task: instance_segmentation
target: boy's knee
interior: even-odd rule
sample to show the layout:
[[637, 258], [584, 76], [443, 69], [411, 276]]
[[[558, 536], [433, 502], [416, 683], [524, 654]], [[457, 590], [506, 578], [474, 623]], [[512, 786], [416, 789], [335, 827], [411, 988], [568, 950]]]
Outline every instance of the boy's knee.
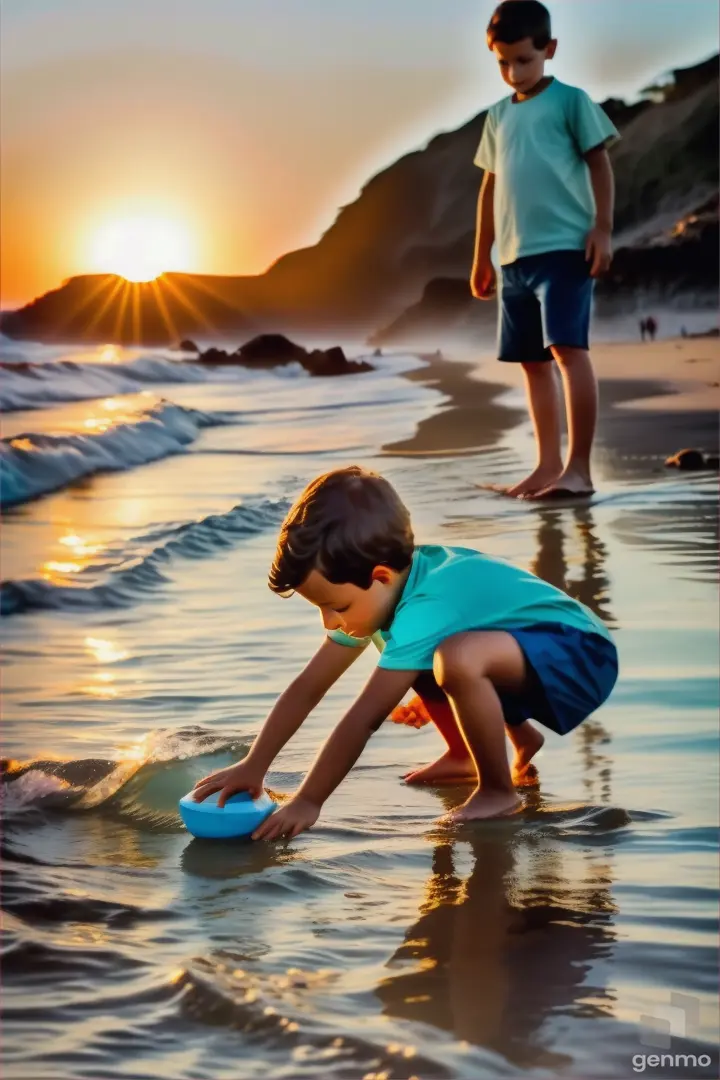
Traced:
[[575, 364], [581, 363], [590, 358], [587, 350], [575, 347], [563, 346], [552, 346], [552, 354], [557, 363], [562, 366], [571, 366]]
[[553, 373], [553, 364], [547, 360], [541, 361], [523, 362], [521, 366], [526, 375], [530, 378], [538, 379], [543, 378], [552, 377]]
[[439, 645], [434, 654], [433, 663], [433, 673], [438, 686], [447, 693], [451, 691], [470, 679], [477, 679], [478, 675], [483, 673], [479, 670], [478, 656], [467, 634], [457, 634], [447, 639]]

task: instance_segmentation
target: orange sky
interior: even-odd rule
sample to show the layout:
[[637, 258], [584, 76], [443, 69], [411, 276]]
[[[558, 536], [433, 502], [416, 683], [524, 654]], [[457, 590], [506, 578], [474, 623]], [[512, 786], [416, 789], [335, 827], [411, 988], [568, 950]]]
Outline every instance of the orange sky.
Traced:
[[[313, 242], [374, 171], [443, 128], [456, 126], [504, 92], [483, 39], [483, 29], [493, 4], [454, 0], [446, 6], [425, 0], [346, 0], [339, 7], [326, 0], [273, 0], [271, 5], [254, 0], [127, 0], [116, 6], [89, 0], [3, 0], [0, 76], [0, 302], [9, 307], [54, 287], [71, 274], [94, 271], [93, 243], [101, 227], [128, 216], [155, 215], [180, 221], [192, 237], [192, 270], [211, 273], [258, 273], [285, 250]], [[634, 89], [667, 65], [693, 62], [709, 52], [718, 33], [700, 20], [680, 41], [671, 19], [681, 18], [687, 32], [689, 8], [701, 12], [715, 5], [689, 0], [683, 10], [664, 0], [634, 0], [633, 9], [652, 5], [656, 21], [634, 40], [628, 37], [627, 3], [622, 0], [555, 0], [560, 47], [555, 73], [571, 82], [581, 82], [596, 96]], [[587, 32], [588, 15], [597, 20], [599, 34], [615, 21], [625, 31], [622, 43], [604, 52]]]
[[[337, 111], [317, 107], [326, 90], [326, 77], [307, 72], [302, 81], [308, 111], [301, 125], [297, 113], [295, 77], [276, 76], [268, 99], [261, 77], [256, 84], [231, 62], [119, 53], [84, 57], [80, 65], [60, 61], [13, 76], [11, 97], [24, 101], [22, 110], [8, 110], [0, 172], [2, 228], [2, 299], [22, 299], [56, 285], [64, 277], [89, 270], [93, 233], [103, 222], [135, 213], [156, 213], [186, 222], [194, 237], [198, 270], [215, 273], [251, 273], [260, 271], [287, 248], [313, 242], [332, 221], [340, 198], [352, 199], [366, 176], [363, 166], [393, 160], [392, 134], [411, 128], [418, 109], [431, 110], [433, 100], [450, 90], [447, 72], [388, 74], [375, 84], [357, 72], [335, 72], [332, 82]], [[393, 122], [384, 117], [388, 92], [393, 94]], [[417, 128], [413, 138], [420, 141], [427, 129]], [[285, 119], [275, 114], [286, 107]]]

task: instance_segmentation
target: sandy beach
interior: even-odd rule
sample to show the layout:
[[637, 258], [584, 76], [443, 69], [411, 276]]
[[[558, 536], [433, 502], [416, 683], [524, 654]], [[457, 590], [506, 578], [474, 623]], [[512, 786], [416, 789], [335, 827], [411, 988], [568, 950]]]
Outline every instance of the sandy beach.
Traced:
[[[709, 453], [717, 453], [720, 409], [720, 340], [711, 336], [642, 344], [630, 342], [594, 345], [592, 353], [600, 388], [599, 446], [616, 455], [664, 459], [684, 447], [696, 447]], [[435, 415], [420, 423], [412, 439], [386, 444], [386, 452], [419, 455], [465, 453], [494, 444], [504, 432], [527, 421], [527, 410], [520, 395], [514, 393], [508, 401], [507, 389], [522, 390], [523, 380], [519, 365], [470, 361], [464, 348], [458, 360], [432, 354], [422, 355], [426, 365], [405, 375], [444, 394], [448, 401]]]

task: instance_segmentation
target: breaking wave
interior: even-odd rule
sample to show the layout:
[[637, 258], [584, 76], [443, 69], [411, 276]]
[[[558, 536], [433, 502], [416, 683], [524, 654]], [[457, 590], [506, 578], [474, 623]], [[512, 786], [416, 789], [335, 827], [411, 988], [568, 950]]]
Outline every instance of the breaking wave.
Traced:
[[89, 564], [69, 581], [59, 582], [39, 578], [3, 581], [0, 585], [0, 614], [11, 615], [34, 610], [88, 611], [129, 607], [168, 581], [163, 569], [175, 558], [208, 558], [248, 537], [279, 526], [290, 505], [287, 500], [258, 498], [236, 506], [224, 514], [213, 514], [199, 520], [154, 530], [125, 543], [117, 550], [108, 549], [99, 556], [101, 561]]
[[[118, 363], [110, 363], [57, 359], [50, 362], [23, 361], [22, 354], [5, 352], [4, 348], [0, 353], [0, 409], [5, 412], [40, 409], [56, 403], [80, 401], [138, 392], [149, 387], [174, 384], [233, 383], [244, 382], [257, 377], [255, 372], [242, 367], [226, 366], [219, 368], [160, 356], [146, 355]], [[274, 369], [274, 374], [288, 377], [304, 376], [305, 372], [297, 363]]]
[[171, 732], [160, 729], [134, 745], [126, 757], [118, 759], [84, 758], [63, 760], [41, 759], [24, 762], [6, 760], [2, 762], [2, 793], [3, 811], [6, 822], [20, 823], [24, 817], [38, 811], [98, 811], [152, 830], [179, 831], [183, 829], [176, 803], [205, 773], [228, 764], [247, 753], [250, 741], [220, 736], [200, 727], [190, 727]]
[[0, 441], [0, 467], [2, 471], [1, 505], [5, 507], [17, 505], [64, 487], [73, 482], [100, 472], [121, 471], [178, 453], [195, 440], [201, 429], [239, 421], [236, 414], [206, 413], [161, 401], [148, 408], [116, 421], [109, 419], [99, 422], [96, 433], [25, 434]]

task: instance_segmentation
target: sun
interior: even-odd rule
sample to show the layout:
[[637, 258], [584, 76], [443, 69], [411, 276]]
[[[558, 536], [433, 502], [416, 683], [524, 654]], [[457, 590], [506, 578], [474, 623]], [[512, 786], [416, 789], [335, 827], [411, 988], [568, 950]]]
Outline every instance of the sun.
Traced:
[[137, 282], [153, 280], [165, 271], [189, 271], [192, 265], [193, 247], [189, 229], [181, 222], [152, 215], [128, 217], [107, 222], [98, 228], [92, 239], [92, 261], [98, 271], [116, 274], [130, 281]]

